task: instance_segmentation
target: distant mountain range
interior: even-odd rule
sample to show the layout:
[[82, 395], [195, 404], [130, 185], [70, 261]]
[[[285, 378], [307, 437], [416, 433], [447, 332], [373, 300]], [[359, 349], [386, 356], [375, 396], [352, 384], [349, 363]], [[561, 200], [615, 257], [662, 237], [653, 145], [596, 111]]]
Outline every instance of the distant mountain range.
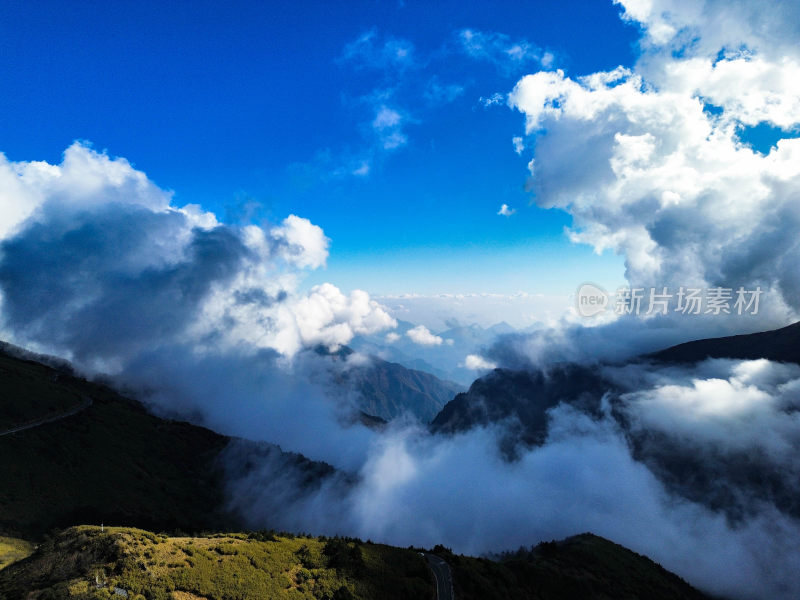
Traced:
[[[796, 518], [800, 518], [800, 503], [795, 482], [765, 457], [751, 454], [717, 452], [712, 460], [698, 451], [696, 447], [671, 437], [663, 431], [631, 428], [620, 398], [629, 389], [608, 375], [604, 365], [587, 366], [565, 363], [538, 369], [515, 371], [498, 368], [475, 381], [467, 391], [458, 395], [442, 409], [429, 427], [433, 433], [450, 434], [492, 424], [501, 424], [500, 450], [508, 460], [514, 460], [524, 449], [543, 444], [548, 432], [548, 410], [562, 402], [596, 418], [601, 415], [601, 404], [605, 394], [611, 413], [627, 437], [634, 457], [643, 462], [672, 490], [684, 497], [724, 512], [733, 520], [741, 518], [759, 498], [767, 498], [781, 510]], [[629, 363], [645, 371], [665, 365], [692, 364], [709, 358], [760, 359], [800, 364], [800, 322], [787, 327], [767, 332], [692, 341], [641, 357]]]
[[465, 325], [454, 323], [445, 330], [431, 332], [442, 340], [441, 344], [423, 345], [414, 342], [406, 333], [416, 326], [412, 323], [400, 320], [397, 328], [393, 333], [399, 337], [389, 342], [385, 335], [358, 336], [349, 343], [352, 348], [361, 353], [379, 357], [384, 360], [400, 364], [406, 367], [430, 373], [441, 379], [453, 381], [465, 387], [469, 386], [476, 376], [476, 371], [467, 368], [464, 363], [468, 354], [480, 354], [483, 349], [491, 345], [499, 336], [518, 332], [510, 324], [503, 322], [485, 328], [475, 324]]
[[358, 410], [368, 416], [387, 422], [405, 415], [411, 415], [426, 425], [435, 417], [446, 403], [464, 389], [461, 385], [440, 379], [429, 373], [384, 360], [376, 356], [364, 356], [350, 365], [355, 353], [351, 348], [344, 346], [332, 353], [322, 346], [315, 349], [317, 354], [330, 358], [338, 367], [331, 370], [334, 383], [343, 389], [354, 392]]
[[[496, 369], [473, 382], [468, 391], [459, 394], [441, 410], [431, 424], [431, 430], [440, 433], [452, 433], [495, 422], [508, 421], [518, 440], [528, 445], [541, 443], [546, 432], [546, 411], [562, 401], [593, 413], [599, 408], [598, 391], [614, 390], [617, 385], [604, 376], [601, 368], [570, 363], [561, 363], [542, 369], [518, 370]], [[637, 361], [650, 361], [670, 363], [694, 363], [710, 358], [759, 359], [800, 364], [800, 322], [783, 328], [765, 332], [691, 341], [640, 357]]]

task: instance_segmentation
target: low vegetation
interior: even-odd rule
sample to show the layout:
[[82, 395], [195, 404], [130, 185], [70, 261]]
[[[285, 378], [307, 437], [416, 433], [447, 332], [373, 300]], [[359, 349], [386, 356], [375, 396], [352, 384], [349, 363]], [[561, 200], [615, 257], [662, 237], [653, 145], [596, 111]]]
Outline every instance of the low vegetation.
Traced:
[[34, 547], [31, 543], [25, 540], [14, 538], [0, 536], [0, 569], [26, 557], [33, 553]]
[[138, 529], [122, 528], [74, 527], [45, 540], [33, 556], [0, 572], [0, 597], [17, 598], [28, 592], [35, 592], [29, 598], [41, 600], [56, 598], [101, 599], [125, 597], [152, 600], [188, 600], [203, 598], [210, 600], [286, 599], [333, 600], [374, 599], [421, 600], [435, 598], [433, 580], [423, 558], [417, 552], [345, 538], [318, 538], [268, 532], [248, 534], [216, 534], [199, 537], [171, 537]]

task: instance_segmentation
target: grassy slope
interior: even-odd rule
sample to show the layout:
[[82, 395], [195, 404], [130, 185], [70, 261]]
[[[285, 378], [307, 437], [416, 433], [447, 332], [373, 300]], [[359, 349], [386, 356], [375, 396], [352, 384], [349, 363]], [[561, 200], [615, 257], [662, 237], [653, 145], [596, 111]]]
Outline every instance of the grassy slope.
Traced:
[[218, 508], [222, 505], [221, 474], [215, 464], [215, 458], [229, 440], [206, 429], [183, 423], [163, 420], [150, 415], [137, 403], [123, 398], [106, 388], [74, 378], [41, 365], [0, 354], [0, 405], [8, 427], [72, 407], [86, 397], [94, 399], [92, 406], [70, 417], [0, 438], [0, 532], [32, 539], [51, 529], [82, 522], [133, 525], [161, 529], [199, 530], [206, 527], [221, 527], [226, 521]]
[[31, 543], [25, 540], [14, 538], [0, 536], [0, 569], [26, 557], [33, 553], [34, 547]]
[[[128, 528], [75, 527], [47, 540], [32, 557], [0, 572], [0, 597], [17, 598], [30, 591], [38, 591], [34, 598], [109, 598], [109, 590], [119, 587], [134, 597], [140, 594], [149, 599], [167, 599], [188, 600], [199, 597], [213, 600], [234, 599], [348, 599], [424, 600], [434, 598], [433, 580], [423, 559], [417, 552], [382, 545], [343, 540], [329, 540], [301, 536], [261, 534], [220, 534], [209, 537], [170, 537]], [[99, 579], [103, 588], [95, 586]]]
[[[216, 534], [203, 537], [172, 537], [129, 528], [73, 527], [44, 542], [31, 557], [0, 571], [0, 598], [15, 599], [33, 591], [30, 600], [48, 600], [52, 598], [106, 599], [115, 587], [125, 590], [133, 598], [186, 600], [269, 599], [291, 598], [322, 599], [429, 600], [434, 598], [433, 579], [421, 555], [417, 551], [351, 540], [317, 538], [284, 534]], [[437, 554], [444, 557], [453, 569], [456, 599], [463, 600], [545, 600], [709, 600], [705, 596], [652, 561], [607, 540], [586, 533], [560, 542], [543, 544], [532, 550], [507, 555], [497, 561], [457, 556], [437, 546]]]

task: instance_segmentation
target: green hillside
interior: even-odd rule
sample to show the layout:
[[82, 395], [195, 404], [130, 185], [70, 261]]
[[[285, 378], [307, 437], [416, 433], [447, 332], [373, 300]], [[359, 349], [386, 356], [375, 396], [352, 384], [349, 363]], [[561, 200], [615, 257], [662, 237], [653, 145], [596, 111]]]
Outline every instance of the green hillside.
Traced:
[[32, 554], [34, 548], [33, 544], [25, 540], [15, 538], [0, 536], [0, 570], [5, 567]]
[[[435, 598], [433, 577], [419, 551], [341, 538], [319, 538], [267, 532], [218, 534], [195, 537], [170, 537], [137, 529], [86, 527], [73, 527], [45, 540], [31, 557], [0, 570], [0, 597], [45, 600], [56, 598], [102, 599], [123, 596], [140, 599], [207, 600], [305, 599], [314, 600], [425, 600]], [[600, 537], [585, 534], [490, 560], [455, 555], [440, 546], [434, 551], [451, 565], [456, 598], [460, 600], [622, 600], [709, 600], [706, 596], [652, 561]]]
[[32, 557], [0, 571], [0, 597], [19, 598], [32, 591], [39, 600], [57, 598], [106, 599], [119, 590], [114, 597], [187, 600], [205, 598], [210, 600], [315, 599], [341, 600], [356, 599], [421, 600], [434, 598], [433, 579], [423, 558], [417, 552], [387, 546], [337, 538], [330, 539], [282, 534], [220, 534], [207, 537], [169, 537], [129, 528], [76, 527], [67, 530], [44, 542]]

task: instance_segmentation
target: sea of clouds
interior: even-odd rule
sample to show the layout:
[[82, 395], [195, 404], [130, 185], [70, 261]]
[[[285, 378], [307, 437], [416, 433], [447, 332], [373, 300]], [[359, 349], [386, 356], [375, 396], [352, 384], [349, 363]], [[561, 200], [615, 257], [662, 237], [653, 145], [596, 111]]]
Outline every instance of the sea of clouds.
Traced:
[[[625, 361], [641, 353], [693, 338], [764, 329], [791, 323], [800, 307], [800, 141], [792, 133], [800, 124], [800, 8], [795, 2], [621, 1], [622, 17], [642, 31], [637, 64], [578, 77], [550, 68], [522, 77], [507, 98], [510, 106], [524, 114], [531, 157], [529, 187], [537, 205], [566, 211], [573, 217], [572, 240], [623, 254], [631, 286], [762, 287], [768, 300], [758, 316], [624, 318], [590, 324], [571, 317], [533, 333], [505, 336], [484, 353], [486, 364], [535, 369], [557, 360], [599, 365], [617, 391], [596, 390], [606, 406], [600, 418], [562, 404], [550, 411], [547, 441], [509, 462], [497, 450], [498, 425], [448, 437], [430, 435], [420, 424], [398, 421], [380, 433], [347, 419], [348, 397], [333, 391], [321, 356], [305, 351], [320, 345], [334, 349], [358, 336], [389, 332], [398, 325], [387, 310], [363, 291], [344, 292], [328, 283], [300, 292], [303, 273], [325, 264], [329, 244], [321, 228], [294, 214], [277, 223], [223, 223], [199, 206], [174, 206], [172, 196], [126, 162], [78, 142], [66, 149], [61, 163], [0, 161], [0, 332], [6, 341], [69, 359], [87, 375], [106, 374], [164, 414], [181, 416], [227, 434], [267, 441], [335, 466], [341, 472], [307, 494], [290, 488], [297, 483], [285, 464], [268, 453], [255, 469], [230, 479], [230, 503], [255, 526], [282, 527], [322, 533], [344, 533], [401, 545], [445, 543], [460, 552], [481, 553], [592, 531], [646, 554], [706, 590], [739, 598], [796, 598], [800, 593], [800, 520], [786, 497], [798, 490], [800, 368], [763, 361], [708, 361], [695, 366], [667, 367]], [[666, 449], [690, 449], [692, 473], [711, 473], [711, 485], [682, 488], [669, 480]], [[743, 141], [748, 126], [770, 124], [785, 134], [768, 152], [757, 152]], [[742, 484], [737, 468], [746, 458], [769, 486]]]

